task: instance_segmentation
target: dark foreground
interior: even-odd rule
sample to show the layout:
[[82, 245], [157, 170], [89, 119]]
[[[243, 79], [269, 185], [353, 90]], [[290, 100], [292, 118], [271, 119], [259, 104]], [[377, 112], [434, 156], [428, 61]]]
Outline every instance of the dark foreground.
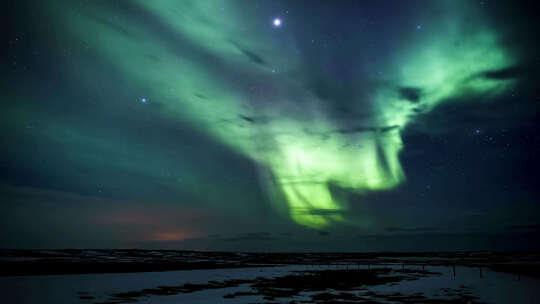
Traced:
[[[410, 295], [406, 295], [398, 293], [380, 293], [368, 290], [370, 286], [390, 284], [395, 285], [404, 280], [411, 281], [430, 276], [441, 275], [440, 273], [418, 270], [394, 270], [390, 268], [348, 269], [293, 271], [288, 275], [271, 278], [260, 277], [250, 280], [226, 280], [221, 282], [211, 281], [206, 284], [186, 284], [178, 286], [159, 286], [154, 288], [115, 294], [111, 295], [107, 301], [95, 303], [106, 304], [129, 303], [155, 296], [169, 296], [179, 294], [191, 293], [204, 290], [229, 288], [244, 285], [250, 286], [251, 291], [238, 291], [225, 294], [222, 298], [229, 299], [238, 299], [248, 296], [259, 296], [267, 303], [275, 303], [275, 301], [294, 299], [306, 293], [310, 294], [297, 301], [302, 303], [380, 303], [388, 301], [399, 303], [483, 303], [464, 286], [454, 289], [441, 290], [445, 297], [437, 296], [430, 299], [420, 292]], [[328, 292], [331, 290], [340, 292]]]
[[495, 253], [491, 252], [427, 253], [278, 253], [272, 254], [175, 251], [115, 250], [3, 250], [0, 256], [0, 291], [3, 296], [2, 303], [73, 303], [113, 304], [124, 303], [264, 303], [268, 304], [283, 303], [474, 303], [536, 303], [540, 296], [539, 255], [535, 253]]
[[360, 266], [410, 265], [421, 266], [446, 266], [450, 267], [461, 266], [484, 268], [521, 275], [540, 278], [540, 253], [534, 252], [455, 252], [377, 253], [252, 253], [151, 250], [128, 249], [122, 250], [0, 250], [0, 276], [103, 273], [146, 272], [182, 270], [261, 267], [281, 265], [340, 265], [353, 267]]

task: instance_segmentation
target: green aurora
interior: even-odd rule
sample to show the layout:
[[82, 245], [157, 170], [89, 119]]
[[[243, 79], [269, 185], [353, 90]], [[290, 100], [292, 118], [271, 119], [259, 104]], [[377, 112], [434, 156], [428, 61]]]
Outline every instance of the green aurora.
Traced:
[[[253, 160], [259, 165], [261, 183], [277, 208], [300, 225], [320, 229], [339, 222], [360, 225], [347, 217], [348, 201], [331, 189], [337, 187], [360, 193], [394, 188], [407, 178], [398, 158], [404, 145], [401, 134], [418, 116], [425, 115], [442, 103], [460, 102], [463, 98], [501, 93], [512, 85], [513, 80], [482, 77], [484, 73], [508, 68], [515, 64], [511, 53], [500, 45], [496, 33], [490, 30], [487, 20], [477, 12], [471, 14], [468, 1], [440, 1], [429, 4], [446, 13], [418, 35], [410, 39], [395, 38], [382, 61], [373, 62], [364, 58], [352, 59], [349, 67], [352, 80], [346, 87], [336, 79], [330, 80], [299, 55], [294, 55], [295, 42], [284, 35], [283, 30], [269, 26], [271, 20], [250, 18], [254, 6], [246, 1], [179, 1], [167, 0], [157, 1], [135, 0], [130, 2], [129, 9], [117, 7], [101, 0], [88, 4], [70, 1], [50, 1], [42, 13], [64, 39], [69, 39], [76, 48], [88, 50], [102, 62], [120, 72], [131, 90], [143, 92], [167, 116], [190, 125]], [[303, 85], [310, 74], [318, 74], [333, 87], [354, 90], [368, 80], [372, 84], [356, 96], [347, 95], [356, 115], [345, 122], [336, 120], [327, 110], [328, 102]], [[92, 68], [79, 65], [85, 60], [82, 55], [63, 66], [84, 85], [96, 76]], [[137, 18], [142, 12], [153, 17], [150, 21]], [[284, 28], [292, 25], [284, 18]], [[366, 71], [381, 71], [367, 76]]]

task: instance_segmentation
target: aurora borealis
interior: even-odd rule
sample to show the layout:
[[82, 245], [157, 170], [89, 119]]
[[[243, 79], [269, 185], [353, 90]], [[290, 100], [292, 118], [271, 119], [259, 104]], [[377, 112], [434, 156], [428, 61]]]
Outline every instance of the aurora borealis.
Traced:
[[[345, 240], [356, 239], [355, 250], [393, 249], [371, 239], [451, 236], [450, 248], [471, 244], [470, 235], [526, 239], [537, 234], [538, 195], [535, 175], [540, 163], [532, 155], [538, 152], [536, 72], [538, 65], [532, 9], [506, 3], [482, 1], [334, 1], [171, 1], [64, 1], [14, 3], [7, 23], [2, 121], [2, 194], [7, 198], [2, 205], [4, 246], [164, 246], [160, 241], [175, 241], [174, 246], [191, 249], [226, 249], [238, 239], [247, 250], [275, 250], [276, 244], [301, 244], [287, 249], [343, 249]], [[51, 227], [47, 234], [40, 231], [43, 226]], [[490, 249], [491, 240], [480, 245]], [[69, 232], [77, 226], [81, 233]]]

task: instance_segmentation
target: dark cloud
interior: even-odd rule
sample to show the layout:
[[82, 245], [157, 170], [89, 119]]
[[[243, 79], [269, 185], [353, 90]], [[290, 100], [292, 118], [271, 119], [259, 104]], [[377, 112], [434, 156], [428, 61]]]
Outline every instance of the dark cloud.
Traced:
[[203, 94], [198, 93], [194, 93], [194, 97], [195, 96], [201, 99], [208, 99], [208, 97]]
[[266, 65], [266, 63], [264, 59], [259, 55], [253, 52], [241, 47], [239, 44], [233, 42], [233, 45], [235, 45], [239, 51], [240, 51], [249, 59], [253, 62], [259, 65]]
[[245, 121], [254, 124], [263, 124], [268, 123], [270, 119], [267, 117], [263, 116], [259, 116], [255, 117], [256, 116], [241, 115], [240, 113], [239, 118], [240, 118]]
[[253, 123], [255, 121], [252, 117], [241, 115], [239, 115], [240, 118], [248, 122]]
[[360, 126], [343, 129], [332, 130], [319, 132], [320, 131], [314, 131], [307, 128], [303, 130], [308, 134], [318, 134], [322, 136], [323, 136], [334, 133], [343, 134], [349, 134], [369, 132], [380, 132], [382, 133], [391, 131], [396, 129], [400, 127], [396, 125], [391, 125], [393, 126], [383, 126], [379, 127], [373, 126]]
[[421, 96], [423, 91], [419, 88], [409, 87], [402, 87], [404, 88], [399, 88], [398, 90], [400, 97], [415, 103], [420, 101]]
[[242, 49], [243, 54], [247, 56], [249, 59], [255, 63], [262, 65], [265, 65], [266, 63], [261, 56], [258, 55], [254, 53], [247, 50]]
[[390, 126], [378, 127], [356, 127], [348, 129], [343, 129], [334, 131], [332, 131], [336, 133], [347, 134], [351, 133], [370, 132], [387, 132], [395, 129], [399, 127], [400, 126], [394, 125]]
[[528, 74], [525, 68], [518, 66], [513, 66], [515, 67], [510, 67], [502, 69], [497, 70], [487, 71], [481, 74], [484, 77], [490, 79], [498, 80], [513, 79], [524, 77]]

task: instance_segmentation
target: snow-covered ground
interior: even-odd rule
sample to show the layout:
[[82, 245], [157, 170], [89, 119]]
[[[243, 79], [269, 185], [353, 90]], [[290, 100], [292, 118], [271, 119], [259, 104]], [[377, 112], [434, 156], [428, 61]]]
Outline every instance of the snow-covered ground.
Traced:
[[[292, 271], [305, 270], [327, 270], [327, 266], [318, 267], [299, 265], [257, 268], [247, 268], [134, 273], [65, 275], [0, 277], [1, 303], [96, 303], [109, 300], [111, 295], [124, 292], [139, 291], [160, 286], [179, 286], [187, 283], [202, 284], [212, 281], [222, 281], [234, 279], [250, 280], [259, 277], [268, 278], [287, 275]], [[538, 303], [540, 296], [540, 280], [523, 276], [519, 278], [515, 275], [490, 271], [483, 268], [483, 277], [480, 279], [479, 268], [456, 267], [456, 277], [454, 277], [451, 268], [434, 266], [425, 269], [434, 272], [440, 272], [441, 275], [423, 277], [413, 281], [404, 280], [396, 284], [368, 286], [366, 290], [351, 292], [362, 296], [369, 292], [383, 294], [400, 293], [404, 295], [411, 295], [420, 292], [429, 297], [447, 297], [457, 290], [465, 290], [478, 297], [480, 302], [491, 303]], [[241, 296], [229, 299], [222, 296], [235, 292], [252, 290], [248, 283], [235, 287], [212, 289], [180, 294], [137, 298], [139, 303], [266, 303], [262, 296]], [[309, 296], [320, 292], [303, 292], [293, 300], [310, 300]], [[275, 301], [287, 303], [293, 299], [277, 299]], [[418, 266], [409, 266], [408, 269], [418, 269]], [[339, 291], [328, 290], [331, 294]], [[397, 264], [394, 269], [402, 269]], [[80, 299], [86, 297], [94, 297], [90, 299]]]

